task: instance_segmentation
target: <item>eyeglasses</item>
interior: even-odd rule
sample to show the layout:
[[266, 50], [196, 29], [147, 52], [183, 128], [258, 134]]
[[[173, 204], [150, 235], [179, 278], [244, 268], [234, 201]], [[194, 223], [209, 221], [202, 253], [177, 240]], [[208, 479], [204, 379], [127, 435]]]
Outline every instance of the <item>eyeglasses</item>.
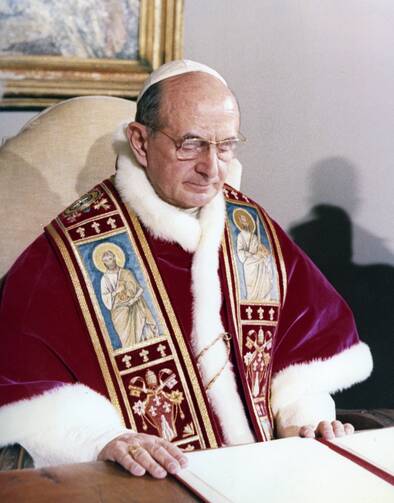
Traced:
[[166, 136], [173, 141], [176, 148], [177, 160], [191, 160], [196, 159], [204, 152], [208, 152], [210, 145], [216, 145], [216, 154], [219, 159], [227, 162], [232, 160], [235, 156], [235, 154], [240, 145], [246, 142], [246, 138], [241, 134], [236, 137], [226, 139], [217, 141], [213, 141], [197, 137], [191, 137], [179, 139], [174, 138], [162, 130], [148, 126], [152, 130], [158, 132]]

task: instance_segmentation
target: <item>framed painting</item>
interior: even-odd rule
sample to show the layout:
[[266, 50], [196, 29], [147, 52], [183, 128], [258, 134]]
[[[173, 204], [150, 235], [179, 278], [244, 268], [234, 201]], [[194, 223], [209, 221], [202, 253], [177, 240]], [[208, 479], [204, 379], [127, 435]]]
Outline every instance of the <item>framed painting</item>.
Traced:
[[61, 0], [0, 0], [0, 82], [2, 90], [1, 108], [42, 108], [69, 97], [85, 95], [109, 95], [128, 98], [136, 97], [145, 79], [150, 72], [165, 62], [182, 57], [183, 27], [183, 0], [75, 0], [68, 2]]

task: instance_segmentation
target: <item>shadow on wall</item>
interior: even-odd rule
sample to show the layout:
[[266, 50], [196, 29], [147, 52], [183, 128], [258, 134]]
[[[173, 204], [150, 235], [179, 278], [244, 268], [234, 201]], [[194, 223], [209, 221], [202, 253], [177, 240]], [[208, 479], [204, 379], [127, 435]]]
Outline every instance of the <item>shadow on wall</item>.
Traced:
[[352, 224], [351, 217], [359, 204], [355, 167], [344, 158], [328, 158], [313, 165], [311, 179], [311, 199], [312, 207], [306, 221], [291, 227], [290, 233], [295, 242], [307, 253], [351, 307], [354, 314], [361, 339], [370, 346], [374, 360], [374, 369], [370, 379], [336, 395], [335, 400], [338, 408], [394, 408], [394, 395], [393, 391], [394, 375], [393, 366], [394, 342], [393, 332], [394, 322], [394, 304], [393, 300], [394, 268], [390, 265], [381, 263], [364, 265], [358, 265], [352, 262], [353, 252], [353, 237], [355, 230], [362, 239], [362, 245], [374, 251], [378, 257], [386, 256], [392, 263], [393, 257], [380, 239], [375, 237], [367, 231]]

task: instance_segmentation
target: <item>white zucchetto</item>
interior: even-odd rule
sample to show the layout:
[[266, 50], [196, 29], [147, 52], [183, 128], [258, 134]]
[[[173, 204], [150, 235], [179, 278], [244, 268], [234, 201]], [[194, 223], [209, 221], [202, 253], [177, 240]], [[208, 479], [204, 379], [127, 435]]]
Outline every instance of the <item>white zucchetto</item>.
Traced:
[[191, 72], [202, 72], [207, 73], [219, 79], [223, 84], [227, 86], [227, 83], [221, 75], [213, 69], [206, 65], [189, 60], [184, 59], [182, 60], [177, 60], [169, 62], [161, 66], [150, 74], [148, 78], [146, 79], [137, 99], [137, 103], [148, 89], [153, 85], [168, 78]]

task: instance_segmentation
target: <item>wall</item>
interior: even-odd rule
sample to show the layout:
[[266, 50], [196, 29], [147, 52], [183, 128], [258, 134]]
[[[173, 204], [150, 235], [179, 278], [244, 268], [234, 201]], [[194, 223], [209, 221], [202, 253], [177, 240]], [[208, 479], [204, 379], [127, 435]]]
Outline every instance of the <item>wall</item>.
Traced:
[[[353, 260], [361, 264], [382, 262], [394, 264], [394, 237], [392, 222], [394, 207], [392, 194], [394, 157], [392, 134], [394, 130], [394, 29], [394, 3], [390, 0], [321, 0], [317, 2], [310, 0], [185, 0], [185, 57], [207, 63], [222, 73], [238, 96], [243, 114], [242, 130], [249, 140], [240, 157], [245, 167], [243, 189], [265, 205], [274, 217], [287, 229], [311, 219], [311, 209], [318, 204], [327, 203], [343, 210], [351, 220], [353, 236]], [[0, 138], [13, 135], [34, 112], [0, 112]]]
[[393, 328], [394, 241], [393, 224], [394, 209], [393, 184], [394, 150], [393, 146], [394, 118], [394, 2], [390, 0], [196, 0], [186, 0], [185, 33], [185, 57], [204, 62], [220, 71], [238, 96], [242, 112], [242, 130], [249, 141], [241, 157], [244, 166], [243, 189], [264, 205], [311, 257], [349, 304], [354, 314], [361, 338], [370, 346], [374, 360], [374, 372], [367, 381], [335, 396], [337, 406], [344, 408], [371, 408], [394, 407], [392, 389], [394, 339], [388, 336]]
[[286, 228], [321, 216], [311, 215], [310, 210], [318, 204], [329, 203], [329, 208], [317, 209], [317, 213], [342, 209], [342, 218], [350, 217], [353, 234], [353, 260], [361, 264], [381, 262], [394, 264], [393, 199], [394, 63], [394, 3], [390, 0], [324, 0], [316, 1], [275, 0], [214, 0], [185, 1], [185, 57], [204, 62], [220, 71], [238, 96], [242, 111], [242, 130], [249, 140], [241, 156], [244, 166], [243, 189], [265, 205], [274, 217]]
[[23, 125], [35, 115], [36, 115], [36, 112], [22, 111], [14, 111], [10, 112], [6, 111], [0, 111], [0, 145], [8, 138], [13, 136], [17, 134]]

